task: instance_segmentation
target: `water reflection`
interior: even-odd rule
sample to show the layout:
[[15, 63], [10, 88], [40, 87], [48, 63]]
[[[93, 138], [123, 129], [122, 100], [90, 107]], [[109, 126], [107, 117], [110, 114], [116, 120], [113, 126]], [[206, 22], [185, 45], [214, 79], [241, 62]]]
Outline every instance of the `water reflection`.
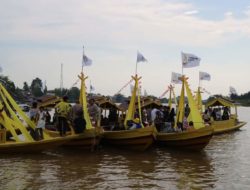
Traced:
[[5, 166], [0, 169], [5, 173], [1, 173], [0, 184], [3, 189], [15, 189], [16, 186], [20, 189], [85, 189], [136, 189], [140, 188], [157, 189], [166, 189], [166, 187], [173, 189], [199, 188], [213, 187], [215, 179], [209, 157], [204, 153], [184, 153], [180, 151], [168, 151], [164, 149], [155, 148], [145, 152], [133, 152], [124, 150], [108, 149], [93, 153], [80, 152], [75, 150], [68, 151], [64, 150], [37, 155], [30, 155], [4, 158], [0, 158], [3, 162]]
[[140, 187], [146, 187], [148, 180], [149, 182], [151, 177], [150, 175], [154, 169], [154, 164], [155, 156], [151, 153], [155, 153], [150, 150], [147, 152], [132, 152], [130, 151], [113, 149], [109, 148], [107, 152], [107, 149], [100, 164], [100, 167], [97, 175], [101, 178], [99, 182], [95, 187], [96, 188], [101, 189], [105, 188], [110, 189], [125, 188], [132, 189]]
[[[205, 153], [207, 152], [201, 152], [197, 153], [191, 152], [175, 151], [171, 150], [171, 151], [167, 153], [168, 154], [169, 162], [172, 163], [167, 165], [174, 171], [175, 176], [172, 177], [176, 177], [172, 181], [175, 182], [178, 189], [200, 189], [213, 188], [216, 181], [216, 178], [214, 174], [214, 169], [212, 165], [211, 164], [211, 158]], [[167, 154], [163, 152], [162, 155]]]

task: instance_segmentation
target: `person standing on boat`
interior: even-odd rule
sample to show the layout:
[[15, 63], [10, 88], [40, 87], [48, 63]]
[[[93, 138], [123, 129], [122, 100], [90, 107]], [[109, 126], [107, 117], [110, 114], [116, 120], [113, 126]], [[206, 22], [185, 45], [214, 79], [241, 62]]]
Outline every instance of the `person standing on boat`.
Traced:
[[51, 116], [48, 110], [46, 110], [45, 113], [45, 120], [46, 124], [50, 124], [51, 122]]
[[86, 122], [83, 115], [83, 108], [81, 104], [80, 105], [79, 100], [77, 100], [74, 106], [73, 106], [71, 111], [72, 115], [73, 126], [75, 131], [75, 133], [80, 134], [78, 133], [83, 133], [83, 132], [86, 128]]
[[39, 110], [37, 106], [37, 102], [34, 102], [33, 101], [32, 106], [29, 112], [29, 116], [32, 121], [33, 121], [36, 125], [39, 118]]
[[155, 108], [151, 110], [151, 121], [154, 122], [154, 119], [155, 121], [157, 111], [160, 111], [156, 108]]
[[229, 118], [229, 108], [228, 107], [224, 107], [223, 109], [222, 120], [228, 120]]
[[101, 111], [101, 110], [97, 104], [96, 104], [94, 99], [93, 98], [89, 100], [89, 104], [88, 109], [89, 115], [94, 126], [98, 126], [98, 123], [100, 119]]
[[203, 115], [203, 119], [205, 123], [209, 123], [210, 121], [210, 116], [208, 112], [208, 109], [206, 109]]
[[186, 104], [184, 112], [184, 114], [188, 117], [190, 112], [190, 108], [188, 104]]
[[[39, 117], [39, 110], [37, 104], [37, 102], [33, 102], [32, 105], [32, 106], [29, 112], [29, 116], [32, 122], [33, 121], [35, 124], [36, 127]], [[33, 139], [37, 139], [36, 131], [32, 128], [29, 129], [30, 135], [31, 135]]]
[[172, 127], [173, 126], [174, 126], [175, 121], [175, 117], [176, 113], [175, 115], [175, 109], [173, 108], [171, 108], [171, 110], [169, 114], [169, 116], [167, 122], [170, 122]]
[[36, 135], [36, 140], [40, 140], [43, 139], [43, 131], [45, 128], [45, 121], [46, 117], [44, 112], [44, 108], [41, 106], [39, 109], [39, 114], [37, 123], [35, 131]]
[[76, 134], [83, 133], [86, 128], [86, 122], [83, 116], [83, 110], [80, 110], [80, 111], [76, 113], [76, 116], [74, 120], [73, 121], [73, 126]]
[[60, 134], [60, 136], [65, 136], [67, 127], [68, 125], [68, 120], [71, 109], [71, 107], [69, 103], [68, 102], [68, 97], [66, 96], [64, 96], [62, 101], [55, 106], [55, 112], [58, 118], [58, 127]]
[[79, 112], [83, 113], [83, 108], [79, 101], [80, 100], [76, 100], [75, 104], [72, 106], [71, 113], [71, 118], [73, 122], [75, 118], [78, 117], [79, 113], [78, 115]]

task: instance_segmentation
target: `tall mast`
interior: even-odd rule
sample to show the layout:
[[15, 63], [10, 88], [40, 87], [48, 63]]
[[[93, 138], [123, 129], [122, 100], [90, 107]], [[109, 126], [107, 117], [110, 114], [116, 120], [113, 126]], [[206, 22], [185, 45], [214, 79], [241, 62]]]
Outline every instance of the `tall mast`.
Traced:
[[63, 85], [63, 63], [61, 63], [61, 67], [60, 80], [60, 87], [61, 95], [62, 97]]

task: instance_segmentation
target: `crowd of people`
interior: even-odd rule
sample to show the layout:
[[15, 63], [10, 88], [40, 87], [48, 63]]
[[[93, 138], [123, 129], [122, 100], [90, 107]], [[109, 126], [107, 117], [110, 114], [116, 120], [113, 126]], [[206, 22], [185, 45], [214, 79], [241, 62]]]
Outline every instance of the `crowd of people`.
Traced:
[[225, 107], [210, 108], [206, 109], [203, 115], [203, 119], [206, 123], [210, 123], [212, 119], [213, 120], [215, 121], [228, 120], [230, 117], [230, 110], [229, 108], [225, 106]]
[[[81, 106], [78, 100], [72, 107], [68, 102], [68, 97], [64, 96], [60, 102], [55, 106], [55, 112], [53, 117], [53, 121], [51, 121], [51, 116], [48, 110], [41, 106], [38, 109], [38, 105], [37, 102], [33, 102], [32, 107], [30, 110], [29, 114], [30, 118], [35, 124], [36, 125], [35, 130], [31, 130], [31, 135], [35, 138], [33, 139], [39, 140], [43, 139], [43, 129], [44, 131], [46, 125], [54, 125], [59, 132], [60, 136], [65, 136], [67, 131], [69, 131], [71, 127], [72, 126], [75, 133], [78, 134], [83, 132], [86, 128], [86, 121], [84, 117], [82, 104]], [[101, 111], [99, 107], [95, 102], [94, 99], [90, 99], [89, 102], [88, 106], [88, 110], [91, 121], [91, 122], [94, 127], [98, 125], [98, 121], [100, 120], [100, 113]]]
[[[190, 109], [188, 104], [185, 105], [183, 120], [176, 123], [177, 127], [175, 127], [176, 114], [175, 109], [168, 106], [163, 106], [159, 108], [147, 108], [142, 109], [141, 116], [141, 122], [138, 111], [135, 111], [134, 118], [136, 119], [127, 121], [128, 129], [132, 129], [141, 128], [143, 124], [146, 127], [153, 124], [159, 132], [176, 132], [188, 130], [192, 129], [194, 125], [192, 121], [188, 121], [188, 117], [190, 113]], [[68, 97], [64, 96], [61, 102], [60, 102], [55, 106], [54, 123], [61, 136], [65, 136], [67, 131], [70, 130], [69, 126], [72, 126], [76, 134], [77, 133], [81, 133], [85, 130], [86, 126], [86, 122], [84, 116], [83, 109], [82, 105], [77, 101], [72, 107], [68, 102]], [[96, 104], [94, 99], [90, 99], [88, 103], [88, 112], [93, 126], [109, 126], [111, 130], [120, 130], [125, 129], [124, 122], [125, 116], [124, 112], [119, 114], [118, 110], [114, 108], [110, 108], [108, 117], [103, 116], [101, 108]], [[47, 110], [42, 107], [38, 107], [36, 102], [34, 102], [30, 111], [30, 118], [36, 125], [34, 132], [35, 139], [43, 139], [43, 130], [46, 124], [48, 125], [51, 124], [51, 117], [48, 110]], [[205, 123], [211, 123], [211, 120], [228, 120], [230, 117], [230, 111], [228, 107], [223, 107], [221, 108], [210, 108], [206, 109], [202, 116]]]

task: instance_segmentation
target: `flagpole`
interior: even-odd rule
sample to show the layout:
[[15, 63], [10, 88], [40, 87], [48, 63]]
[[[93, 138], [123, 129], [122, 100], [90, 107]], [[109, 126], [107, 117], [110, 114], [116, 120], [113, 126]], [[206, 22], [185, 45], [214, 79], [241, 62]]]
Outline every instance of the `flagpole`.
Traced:
[[182, 77], [184, 73], [183, 72], [183, 52], [181, 52], [181, 58], [182, 62], [181, 60], [182, 64]]
[[137, 69], [138, 61], [136, 61], [136, 66], [135, 75], [137, 75]]
[[62, 95], [63, 91], [63, 63], [61, 63], [61, 67], [60, 80], [60, 84], [61, 98], [63, 94]]
[[83, 72], [83, 68], [84, 56], [84, 45], [83, 47], [83, 51], [82, 64], [82, 74]]
[[91, 95], [91, 80], [90, 80], [89, 92]]

